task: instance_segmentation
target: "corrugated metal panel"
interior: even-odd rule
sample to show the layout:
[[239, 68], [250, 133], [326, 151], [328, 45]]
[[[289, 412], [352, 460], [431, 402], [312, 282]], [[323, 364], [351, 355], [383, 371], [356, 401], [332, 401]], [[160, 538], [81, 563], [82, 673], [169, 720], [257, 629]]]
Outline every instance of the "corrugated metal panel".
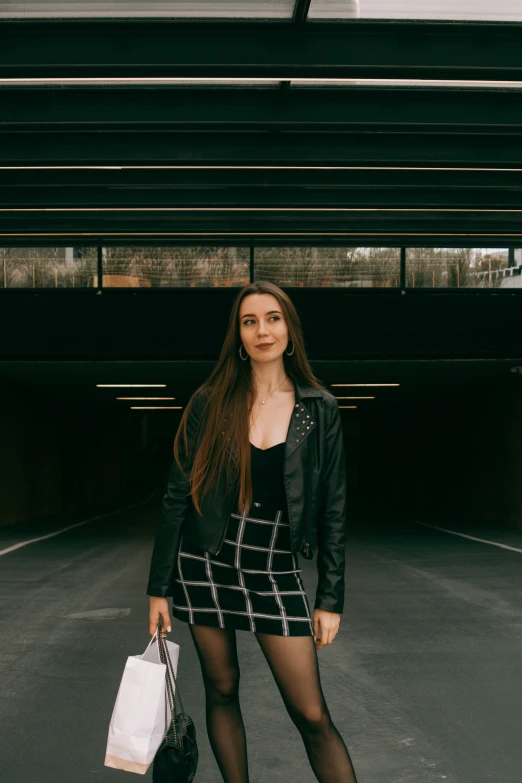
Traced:
[[504, 21], [522, 21], [522, 0], [461, 0], [312, 0], [308, 18], [367, 18], [465, 20]]
[[96, 0], [72, 0], [60, 2], [45, 0], [32, 0], [28, 2], [22, 0], [0, 1], [0, 18], [21, 18], [112, 17], [168, 17], [191, 18], [291, 18], [295, 0], [228, 0], [224, 3], [213, 0], [194, 0], [190, 2], [179, 0], [165, 0], [161, 2], [154, 0], [114, 0], [107, 2]]

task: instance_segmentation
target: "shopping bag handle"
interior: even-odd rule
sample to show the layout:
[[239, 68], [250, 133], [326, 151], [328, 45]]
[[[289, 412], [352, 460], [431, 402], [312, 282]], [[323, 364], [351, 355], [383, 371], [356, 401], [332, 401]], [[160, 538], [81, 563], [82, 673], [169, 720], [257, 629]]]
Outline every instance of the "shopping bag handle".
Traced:
[[176, 707], [176, 698], [178, 699], [180, 707], [179, 713], [186, 719], [186, 716], [172, 662], [166, 640], [161, 636], [161, 629], [162, 625], [160, 620], [158, 624], [157, 633], [158, 650], [160, 658], [160, 661], [166, 665], [166, 671], [165, 675], [166, 679], [165, 702], [165, 738], [168, 739], [168, 730], [169, 726], [167, 714], [167, 701], [168, 699], [171, 713], [171, 723], [173, 730], [175, 744], [178, 744], [178, 737], [176, 727], [176, 717], [178, 713]]
[[150, 640], [145, 650], [145, 652], [147, 651], [157, 636], [158, 630], [156, 629], [155, 633], [152, 635]]
[[[160, 643], [158, 639], [158, 634], [161, 630], [162, 625], [161, 618], [158, 622], [158, 625], [147, 646], [144, 652], [144, 655], [155, 640], [159, 643], [157, 645], [158, 657], [161, 663], [165, 663], [161, 659]], [[162, 637], [160, 641], [163, 641]]]
[[[143, 654], [145, 654], [151, 645], [155, 640], [157, 641], [158, 634], [158, 630], [159, 626], [158, 627], [153, 635], [152, 635], [150, 640]], [[161, 658], [159, 646], [159, 643], [157, 647], [158, 657], [159, 660], [162, 664]]]

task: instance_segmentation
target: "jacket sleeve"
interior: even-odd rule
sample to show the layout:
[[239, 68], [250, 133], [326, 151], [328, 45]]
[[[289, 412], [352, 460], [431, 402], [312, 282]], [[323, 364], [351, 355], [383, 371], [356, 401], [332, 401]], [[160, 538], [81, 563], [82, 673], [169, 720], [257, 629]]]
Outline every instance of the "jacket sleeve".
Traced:
[[344, 606], [345, 578], [346, 508], [347, 500], [347, 487], [345, 455], [341, 420], [338, 405], [335, 401], [330, 412], [330, 419], [326, 429], [325, 440], [325, 458], [321, 473], [321, 503], [317, 528], [317, 537], [318, 553], [317, 557], [318, 583], [314, 607], [342, 614]]
[[[151, 560], [147, 590], [147, 595], [163, 597], [171, 596], [173, 592], [173, 579], [182, 525], [193, 505], [190, 493], [190, 465], [185, 451], [183, 435], [180, 434], [179, 454], [184, 470], [180, 469], [175, 459], [173, 459], [169, 474], [166, 492], [163, 497], [162, 504], [156, 528], [156, 533]], [[194, 461], [193, 448], [201, 415], [201, 399], [198, 394], [194, 399], [187, 421], [187, 440], [190, 463]]]

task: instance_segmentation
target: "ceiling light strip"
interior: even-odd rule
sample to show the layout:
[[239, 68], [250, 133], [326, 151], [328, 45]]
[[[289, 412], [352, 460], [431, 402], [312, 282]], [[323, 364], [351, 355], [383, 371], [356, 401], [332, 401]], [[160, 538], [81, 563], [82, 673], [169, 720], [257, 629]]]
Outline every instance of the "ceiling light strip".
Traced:
[[173, 397], [116, 397], [115, 400], [134, 401], [170, 401], [176, 399]]
[[144, 384], [134, 383], [116, 383], [112, 384], [96, 384], [96, 387], [101, 388], [164, 388], [168, 384], [154, 384], [148, 383]]
[[54, 238], [58, 237], [73, 238], [91, 237], [95, 238], [108, 237], [142, 237], [146, 238], [165, 237], [188, 238], [198, 239], [203, 237], [210, 238], [222, 237], [229, 240], [240, 237], [248, 239], [256, 237], [262, 239], [271, 239], [275, 237], [287, 238], [292, 237], [312, 238], [351, 237], [384, 237], [388, 238], [395, 237], [466, 237], [479, 240], [488, 237], [498, 237], [515, 238], [522, 237], [522, 232], [490, 232], [483, 234], [472, 232], [379, 232], [368, 231], [366, 232], [48, 232], [0, 233], [0, 238], [18, 238], [45, 237]]
[[234, 170], [241, 171], [245, 170], [308, 171], [438, 171], [517, 172], [522, 172], [522, 168], [443, 166], [439, 167], [433, 166], [356, 166], [330, 165], [223, 165], [179, 165], [85, 165], [41, 166], [37, 165], [15, 166], [0, 166], [0, 170], [10, 171], [21, 170], [50, 170], [54, 171], [69, 170], [198, 170], [202, 171], [213, 170]]
[[331, 386], [340, 387], [387, 387], [400, 386], [400, 383], [332, 383]]
[[317, 78], [295, 77], [287, 75], [269, 77], [178, 77], [174, 76], [158, 77], [141, 77], [137, 76], [117, 77], [46, 77], [0, 78], [0, 86], [39, 86], [68, 85], [89, 86], [148, 85], [152, 86], [175, 85], [203, 86], [210, 85], [272, 85], [282, 81], [309, 86], [321, 85], [358, 86], [407, 87], [418, 86], [466, 87], [509, 88], [522, 89], [522, 80], [482, 80], [472, 79], [468, 80], [442, 79], [383, 79], [361, 78]]
[[130, 410], [181, 410], [183, 406], [130, 406]]
[[422, 213], [442, 212], [447, 213], [521, 213], [522, 209], [514, 209], [510, 208], [498, 209], [468, 208], [392, 208], [332, 207], [328, 208], [320, 207], [58, 207], [56, 208], [0, 208], [0, 213], [56, 213], [71, 212], [75, 213], [108, 212], [112, 213], [145, 212], [173, 212], [177, 213], [196, 212], [217, 212], [221, 213], [250, 212], [275, 212], [348, 213], [352, 212], [377, 213], [385, 212]]

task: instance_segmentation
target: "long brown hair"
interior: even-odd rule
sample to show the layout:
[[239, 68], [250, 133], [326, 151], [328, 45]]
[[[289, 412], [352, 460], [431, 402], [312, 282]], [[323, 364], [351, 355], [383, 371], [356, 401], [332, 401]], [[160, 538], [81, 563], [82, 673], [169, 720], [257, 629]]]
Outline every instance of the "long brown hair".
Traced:
[[271, 294], [278, 300], [288, 329], [288, 339], [292, 341], [294, 350], [291, 356], [283, 353], [285, 371], [290, 379], [300, 378], [319, 389], [327, 388], [313, 375], [306, 354], [300, 320], [295, 307], [286, 293], [274, 283], [267, 281], [257, 281], [244, 286], [239, 292], [232, 306], [228, 327], [219, 358], [209, 377], [194, 393], [187, 404], [174, 440], [174, 456], [180, 468], [179, 441], [182, 432], [187, 453], [187, 421], [196, 393], [204, 391], [206, 400], [205, 421], [201, 443], [194, 458], [191, 475], [191, 493], [194, 506], [201, 516], [201, 500], [207, 492], [215, 489], [223, 473], [227, 488], [239, 478], [238, 506], [248, 512], [252, 502], [252, 496], [249, 430], [250, 415], [255, 396], [255, 392], [250, 361], [243, 361], [238, 354], [241, 343], [239, 316], [242, 299], [251, 294]]

